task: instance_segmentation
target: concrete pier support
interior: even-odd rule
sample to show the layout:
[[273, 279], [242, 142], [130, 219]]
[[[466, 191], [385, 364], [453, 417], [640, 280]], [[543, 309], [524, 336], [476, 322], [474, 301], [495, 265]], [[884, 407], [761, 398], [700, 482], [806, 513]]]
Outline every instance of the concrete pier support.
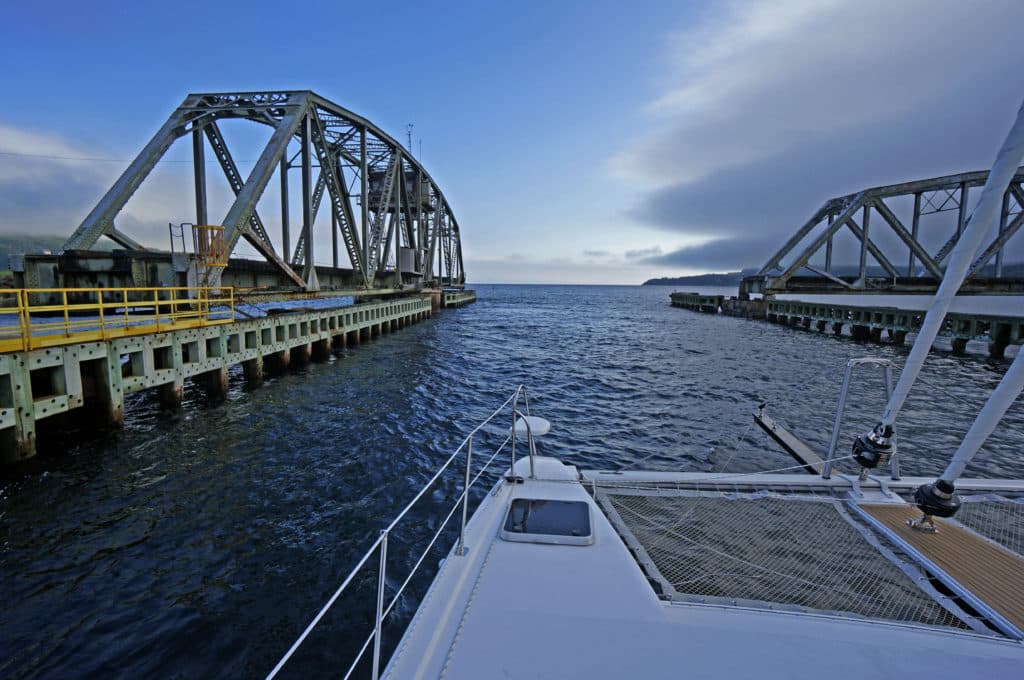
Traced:
[[826, 321], [822, 320], [818, 320], [816, 323], [816, 330], [820, 332], [824, 332], [826, 329], [827, 324]]
[[801, 319], [801, 323], [802, 327], [806, 330], [809, 330], [811, 325], [812, 319], [808, 317], [805, 317]]
[[322, 339], [312, 342], [312, 357], [314, 361], [322, 362], [328, 360], [331, 354], [331, 339]]
[[289, 349], [268, 354], [263, 359], [265, 369], [275, 373], [282, 373], [287, 370], [291, 362], [291, 353]]
[[334, 336], [332, 344], [334, 349], [343, 349], [347, 347], [347, 340], [348, 334], [343, 332], [340, 335]]
[[1012, 331], [1010, 324], [997, 324], [992, 325], [990, 332], [990, 336], [991, 340], [988, 347], [989, 357], [996, 358], [1003, 358], [1005, 354], [1005, 350], [1009, 343]]
[[176, 381], [159, 386], [158, 391], [160, 405], [164, 408], [169, 409], [176, 409], [180, 406], [184, 396], [184, 385], [183, 381], [176, 380]]
[[243, 362], [242, 361], [244, 379], [251, 385], [257, 385], [263, 382], [264, 366], [264, 360], [262, 356], [258, 356], [254, 358]]
[[[851, 337], [857, 340], [881, 341], [883, 328], [888, 340], [895, 345], [902, 345], [906, 343], [908, 333], [915, 333], [922, 323], [923, 313], [919, 310], [885, 306], [887, 301], [884, 295], [874, 298], [880, 305], [844, 304], [836, 302], [810, 302], [802, 300], [787, 300], [769, 299], [765, 304], [764, 319], [787, 325], [794, 325], [793, 317], [813, 319], [821, 328], [821, 321], [831, 325], [834, 333], [841, 334], [843, 325], [849, 326]], [[991, 357], [1002, 357], [1007, 346], [1021, 343], [1024, 339], [1024, 316], [1016, 309], [1012, 314], [996, 315], [988, 313], [964, 312], [951, 312], [946, 315], [944, 335], [957, 336], [952, 342], [954, 354], [966, 353], [969, 340], [986, 341]]]
[[34, 413], [32, 387], [30, 373], [23, 360], [11, 360], [10, 377], [13, 389], [10, 401], [5, 394], [4, 403], [0, 404], [0, 411], [4, 417], [13, 410], [14, 427], [3, 431], [3, 462], [10, 463], [26, 459], [35, 455], [36, 447], [36, 423]]
[[301, 344], [291, 348], [291, 364], [293, 367], [303, 365], [309, 362], [312, 354], [312, 346], [310, 342], [306, 344]]
[[222, 367], [196, 376], [204, 389], [208, 398], [215, 399], [223, 399], [227, 395], [229, 383], [228, 367]]
[[431, 304], [431, 308], [432, 312], [439, 310], [441, 305], [441, 291], [435, 291], [430, 294]]
[[112, 356], [91, 361], [84, 361], [80, 363], [83, 387], [84, 405], [92, 422], [100, 426], [121, 427], [124, 421], [124, 397], [119, 358], [114, 351]]

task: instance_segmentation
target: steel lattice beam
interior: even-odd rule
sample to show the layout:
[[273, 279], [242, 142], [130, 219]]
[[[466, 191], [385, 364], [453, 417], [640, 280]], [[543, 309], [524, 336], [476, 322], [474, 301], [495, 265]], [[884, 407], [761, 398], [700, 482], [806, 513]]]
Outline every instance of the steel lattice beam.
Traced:
[[[770, 294], [795, 290], [792, 283], [801, 270], [811, 272], [818, 280], [821, 291], [868, 287], [868, 276], [863, 260], [868, 254], [880, 265], [888, 278], [873, 278], [870, 287], [891, 290], [927, 290], [943, 277], [942, 262], [959, 239], [968, 219], [968, 198], [970, 189], [984, 184], [988, 176], [987, 170], [953, 175], [872, 188], [826, 201], [763, 266], [756, 275], [745, 278], [740, 291]], [[1024, 225], [1024, 168], [1020, 168], [1006, 194], [998, 233], [977, 257], [968, 277], [968, 285], [1023, 288], [1024, 280], [992, 284], [992, 276], [976, 284], [989, 261], [996, 258], [995, 279], [1002, 279], [1004, 252], [1008, 244]], [[842, 228], [849, 230], [860, 245], [862, 261], [859, 278], [840, 277], [833, 269], [832, 241]], [[934, 253], [930, 253], [921, 240], [920, 216], [957, 210], [953, 232]], [[877, 243], [879, 229], [889, 229], [906, 249], [907, 276], [902, 276]], [[907, 229], [888, 202], [899, 197], [912, 197], [911, 230]], [[854, 217], [862, 209], [865, 223], [873, 211], [883, 219], [881, 223], [872, 222], [870, 237]], [[812, 292], [816, 285], [812, 277], [801, 276], [799, 290]], [[812, 265], [810, 260], [824, 250], [825, 267]], [[913, 276], [915, 261], [920, 264], [923, 272]], [[807, 245], [797, 248], [809, 238]]]
[[[315, 288], [315, 269], [310, 255], [317, 209], [325, 192], [332, 204], [331, 240], [334, 247], [333, 262], [337, 265], [337, 240], [342, 242], [357, 285], [372, 289], [385, 279], [387, 286], [408, 284], [406, 273], [421, 285], [438, 285], [444, 279], [453, 286], [464, 284], [460, 230], [446, 198], [426, 170], [398, 142], [367, 120], [309, 91], [189, 94], [67, 241], [64, 248], [88, 249], [103, 235], [130, 249], [142, 249], [138, 241], [114, 228], [115, 217], [176, 140], [192, 131], [196, 216], [206, 218], [206, 182], [203, 139], [210, 146], [235, 197], [222, 222], [228, 251], [233, 252], [240, 238], [245, 238], [278, 272], [283, 284]], [[217, 122], [231, 119], [255, 122], [274, 129], [250, 173], [243, 179]], [[307, 180], [301, 191], [305, 222], [289, 264], [288, 168], [308, 168], [313, 157], [320, 170], [314, 189]], [[256, 207], [275, 172], [281, 176], [281, 248], [276, 248]], [[400, 272], [398, 253], [403, 247], [415, 250], [416, 272]], [[304, 276], [295, 271], [303, 264]], [[294, 164], [300, 156], [306, 162]]]

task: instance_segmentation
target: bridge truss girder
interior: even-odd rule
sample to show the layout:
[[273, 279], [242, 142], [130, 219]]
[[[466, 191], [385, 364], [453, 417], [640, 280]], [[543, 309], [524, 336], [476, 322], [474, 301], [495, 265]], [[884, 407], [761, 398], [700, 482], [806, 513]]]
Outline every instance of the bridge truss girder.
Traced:
[[[970, 189], [984, 185], [989, 171], [978, 171], [872, 188], [826, 201], [761, 268], [756, 275], [745, 277], [740, 292], [769, 294], [802, 291], [921, 291], [934, 289], [943, 276], [943, 265], [967, 224]], [[1020, 168], [1005, 193], [998, 231], [982, 249], [969, 271], [963, 290], [1010, 287], [1014, 289], [1024, 287], [1024, 282], [1004, 278], [1004, 256], [1007, 246], [1024, 224], [1024, 168]], [[852, 233], [861, 251], [857, 276], [841, 276], [833, 271], [833, 239], [844, 229]], [[954, 227], [942, 246], [930, 253], [921, 239], [920, 217], [953, 210], [957, 213]], [[897, 238], [904, 248], [906, 266], [894, 264], [877, 245], [878, 224]], [[914, 197], [909, 229], [897, 216], [890, 204], [902, 197]], [[870, 259], [886, 273], [883, 277], [869, 274]], [[813, 265], [810, 260], [824, 250], [824, 267]], [[813, 276], [797, 276], [802, 271], [812, 272]]]
[[[347, 263], [339, 260], [339, 244], [360, 288], [375, 288], [380, 274], [400, 269], [427, 286], [464, 286], [465, 279], [461, 245], [461, 231], [448, 202], [435, 181], [409, 151], [369, 121], [309, 91], [189, 94], [64, 244], [64, 250], [89, 249], [104, 235], [130, 250], [145, 250], [138, 242], [115, 227], [115, 218], [177, 139], [192, 134], [196, 224], [207, 224], [205, 150], [211, 148], [235, 197], [222, 223], [228, 252], [233, 253], [240, 237], [246, 240], [280, 273], [282, 283], [311, 291], [318, 289], [314, 264], [315, 218], [323, 197], [331, 205], [332, 262], [335, 268]], [[248, 177], [243, 180], [217, 124], [224, 119], [242, 119], [270, 126], [274, 130]], [[276, 171], [281, 182], [281, 252], [274, 245], [256, 207]], [[288, 172], [300, 169], [303, 220], [294, 253], [288, 253], [290, 242]], [[315, 183], [312, 177], [313, 167], [318, 168]]]

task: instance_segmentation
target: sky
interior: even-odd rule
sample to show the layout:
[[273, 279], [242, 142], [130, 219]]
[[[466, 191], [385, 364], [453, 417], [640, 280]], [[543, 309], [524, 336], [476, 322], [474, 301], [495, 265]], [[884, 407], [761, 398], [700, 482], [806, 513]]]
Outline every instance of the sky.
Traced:
[[[467, 274], [470, 282], [637, 283], [649, 278], [757, 267], [828, 198], [881, 184], [989, 167], [1024, 95], [1018, 3], [1007, 0], [968, 3], [946, 0], [612, 1], [483, 3], [477, 2], [305, 2], [295, 8], [275, 2], [82, 3], [40, 0], [6, 6], [0, 30], [0, 234], [70, 234], [188, 92], [309, 89], [369, 119], [400, 141], [413, 123], [413, 149], [441, 187], [460, 222]], [[194, 220], [186, 141], [179, 142], [118, 220], [120, 229], [166, 249], [166, 223]], [[226, 202], [226, 187], [210, 195]]]

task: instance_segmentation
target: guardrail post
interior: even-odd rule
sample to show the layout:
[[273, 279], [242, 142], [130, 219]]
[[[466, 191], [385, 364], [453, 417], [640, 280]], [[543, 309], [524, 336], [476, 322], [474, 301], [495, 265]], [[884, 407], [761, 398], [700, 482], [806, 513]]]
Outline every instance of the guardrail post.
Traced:
[[383, 613], [384, 591], [386, 580], [386, 567], [387, 549], [389, 532], [385, 529], [382, 533], [381, 540], [381, 549], [377, 599], [375, 620], [374, 647], [372, 665], [372, 680], [379, 680], [381, 637]]
[[106, 339], [103, 294], [102, 290], [98, 290], [97, 293], [98, 298], [99, 316], [101, 338]]
[[[891, 441], [892, 447], [892, 453], [890, 461], [890, 469], [891, 479], [898, 480], [901, 478], [898, 447], [898, 436], [894, 433]], [[893, 389], [893, 368], [891, 364], [884, 366], [884, 371], [886, 394], [887, 403], [891, 396]]]
[[852, 360], [847, 363], [845, 371], [843, 383], [838, 401], [834, 424], [824, 469], [822, 475], [823, 479], [830, 479], [833, 463], [838, 442], [839, 433], [843, 417], [853, 364]]
[[160, 323], [159, 300], [159, 290], [155, 288], [153, 289], [154, 299], [154, 315], [157, 332], [160, 332]]
[[69, 315], [67, 295], [67, 291], [66, 289], [62, 291], [63, 312], [65, 329], [65, 337], [70, 337], [70, 332]]
[[456, 554], [463, 557], [467, 552], [464, 541], [468, 512], [468, 495], [470, 483], [472, 451], [474, 435], [471, 435], [468, 443], [463, 497], [462, 502], [462, 518], [458, 545]]
[[30, 349], [31, 333], [31, 324], [29, 306], [29, 297], [26, 290], [22, 289], [18, 293], [18, 300], [22, 339], [22, 350], [26, 351]]
[[124, 306], [124, 323], [125, 333], [127, 334], [129, 326], [129, 315], [128, 296], [128, 292], [127, 288], [122, 288], [122, 302]]
[[516, 432], [518, 408], [518, 390], [513, 401], [512, 409], [511, 452], [511, 463], [509, 475], [514, 477], [514, 468], [516, 461], [516, 447], [517, 439]]

